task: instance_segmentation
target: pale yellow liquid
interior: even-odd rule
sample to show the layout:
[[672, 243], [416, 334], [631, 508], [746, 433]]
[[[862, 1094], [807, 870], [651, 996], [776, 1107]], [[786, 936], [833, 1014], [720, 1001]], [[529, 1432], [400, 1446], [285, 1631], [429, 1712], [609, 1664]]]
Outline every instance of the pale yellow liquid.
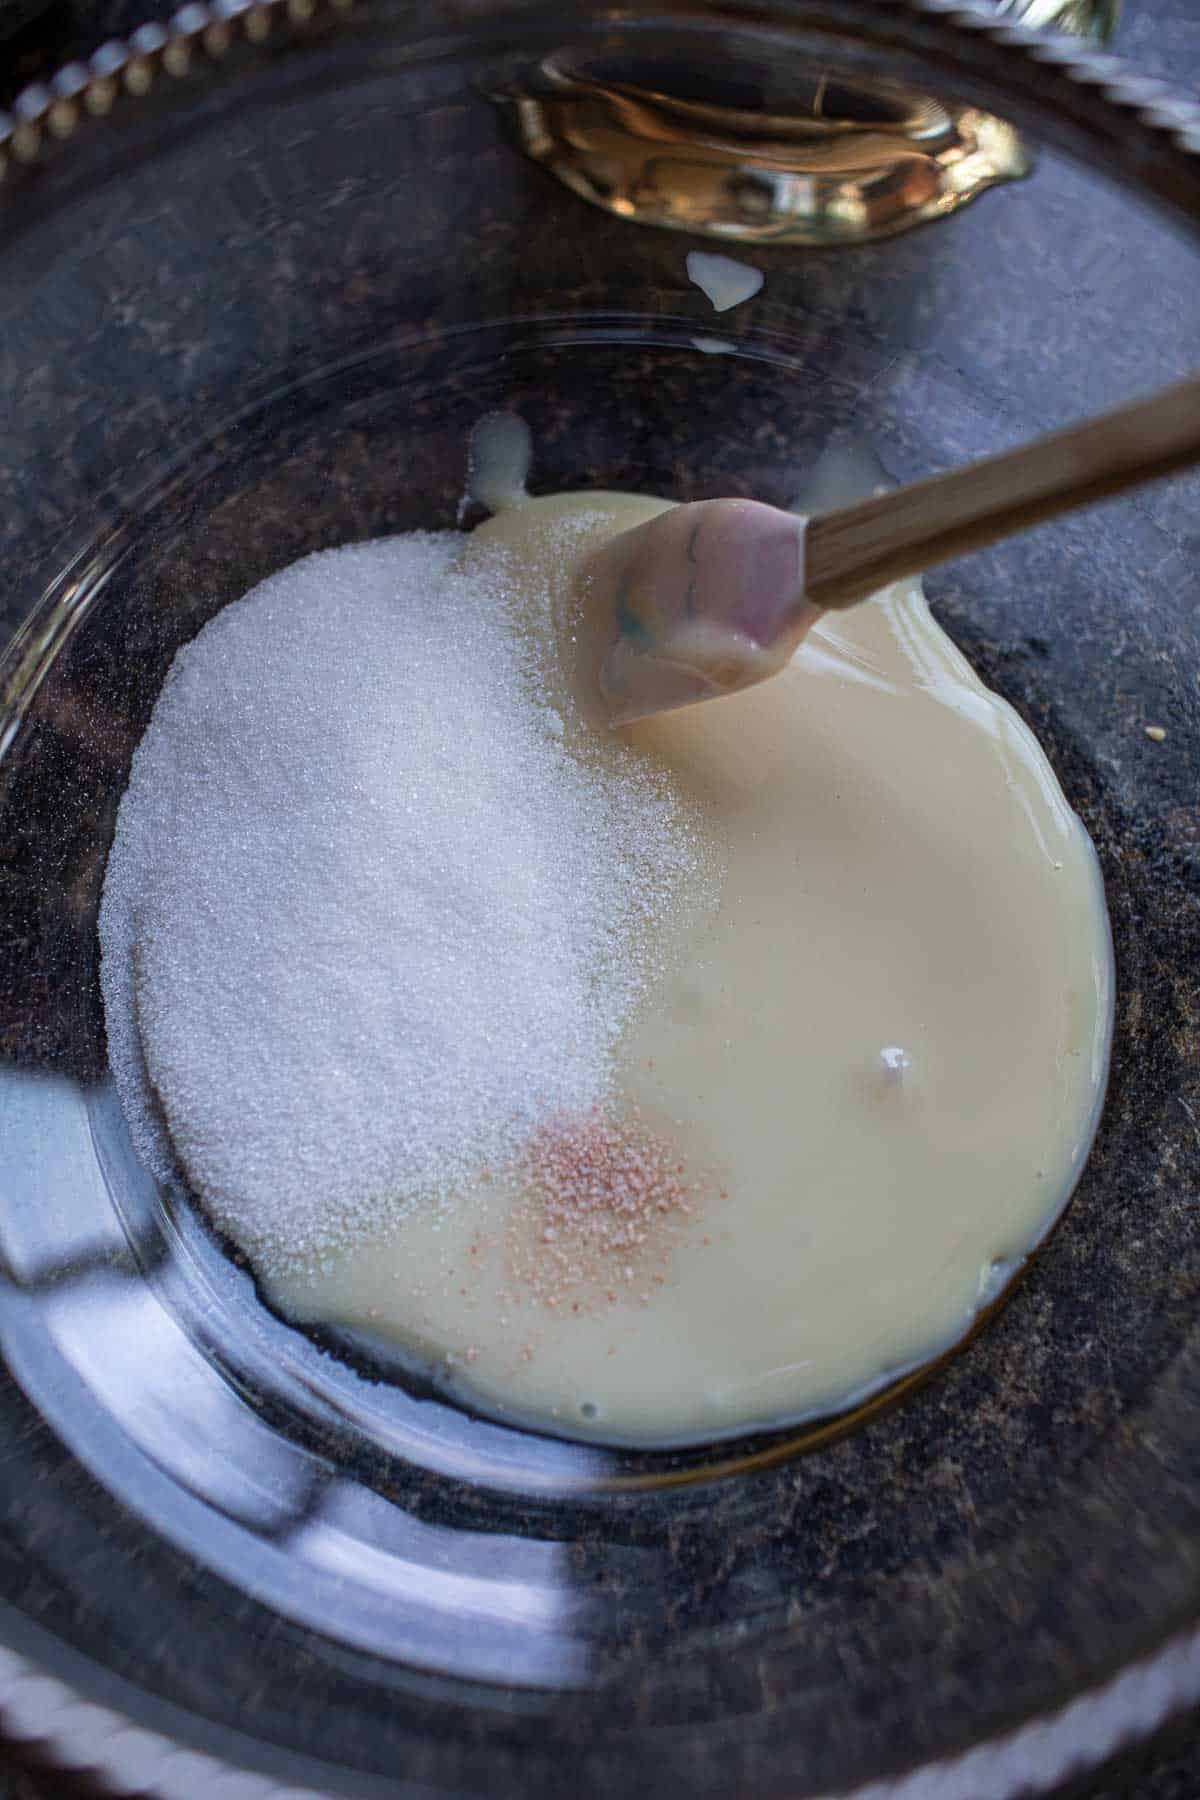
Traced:
[[[930, 615], [916, 582], [820, 624], [782, 675], [737, 696], [658, 716], [627, 733], [696, 807], [710, 841], [715, 893], [663, 928], [662, 975], [623, 1034], [615, 1072], [616, 1100], [674, 1143], [699, 1186], [696, 1208], [649, 1256], [614, 1293], [555, 1308], [512, 1277], [513, 1208], [522, 1234], [522, 1199], [502, 1177], [428, 1212], [410, 1209], [389, 1232], [274, 1290], [285, 1312], [389, 1336], [491, 1411], [587, 1437], [647, 1445], [702, 1440], [837, 1410], [949, 1347], [1053, 1223], [1081, 1170], [1102, 1098], [1111, 1014], [1111, 951], [1095, 853], [1034, 738], [1008, 706], [986, 690]], [[500, 541], [523, 559], [533, 604], [569, 623], [571, 597], [554, 531], [563, 513], [590, 514], [589, 541], [649, 518], [662, 503], [609, 494], [514, 505], [476, 533], [477, 552]]]

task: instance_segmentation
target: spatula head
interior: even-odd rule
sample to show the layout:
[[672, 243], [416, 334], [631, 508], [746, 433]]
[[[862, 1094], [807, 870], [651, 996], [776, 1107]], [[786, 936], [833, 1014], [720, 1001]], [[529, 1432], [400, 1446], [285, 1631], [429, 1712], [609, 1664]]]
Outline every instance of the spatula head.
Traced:
[[607, 542], [586, 564], [581, 576], [584, 625], [579, 642], [587, 702], [611, 724], [622, 724], [661, 711], [732, 693], [774, 674], [787, 663], [820, 611], [803, 598], [804, 519], [751, 500], [729, 499], [682, 504]]

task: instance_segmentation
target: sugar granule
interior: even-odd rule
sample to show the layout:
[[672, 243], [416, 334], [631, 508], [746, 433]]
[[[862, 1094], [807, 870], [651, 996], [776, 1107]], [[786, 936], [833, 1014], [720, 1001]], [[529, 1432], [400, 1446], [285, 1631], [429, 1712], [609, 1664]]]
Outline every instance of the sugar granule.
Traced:
[[138, 1152], [164, 1178], [180, 1164], [216, 1221], [269, 1277], [322, 1261], [406, 1204], [428, 1204], [512, 1159], [550, 1117], [586, 1113], [605, 1097], [615, 1037], [655, 966], [648, 930], [685, 892], [699, 857], [689, 818], [642, 761], [615, 745], [586, 758], [571, 749], [531, 662], [524, 602], [502, 560], [464, 575], [451, 566], [462, 536], [417, 533], [308, 556], [221, 611], [175, 659], [133, 763], [107, 868], [100, 920], [101, 974], [112, 1067]]

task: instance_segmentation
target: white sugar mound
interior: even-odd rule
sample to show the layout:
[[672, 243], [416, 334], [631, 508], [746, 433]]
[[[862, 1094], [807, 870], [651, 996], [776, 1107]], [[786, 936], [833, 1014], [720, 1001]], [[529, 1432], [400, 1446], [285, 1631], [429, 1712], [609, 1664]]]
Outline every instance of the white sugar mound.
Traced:
[[135, 758], [107, 868], [100, 920], [102, 982], [112, 1068], [139, 1154], [164, 1179], [180, 1164], [216, 1221], [269, 1277], [317, 1261], [403, 1204], [426, 1204], [511, 1157], [549, 1114], [589, 1108], [605, 1095], [614, 1041], [649, 972], [646, 926], [679, 892], [694, 866], [691, 829], [676, 803], [628, 751], [580, 761], [540, 693], [502, 564], [463, 575], [449, 567], [463, 537], [420, 533], [313, 555], [274, 576], [217, 615], [175, 659]]

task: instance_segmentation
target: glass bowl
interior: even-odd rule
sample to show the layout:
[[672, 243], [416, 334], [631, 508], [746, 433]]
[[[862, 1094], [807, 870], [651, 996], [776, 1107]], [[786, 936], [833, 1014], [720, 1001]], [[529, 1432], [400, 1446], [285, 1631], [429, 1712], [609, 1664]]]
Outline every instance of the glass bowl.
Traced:
[[[1200, 1694], [1200, 1344], [1197, 812], [1200, 731], [1195, 482], [1176, 482], [930, 577], [936, 613], [988, 680], [1032, 722], [1099, 848], [1113, 923], [1119, 987], [1108, 1109], [1075, 1203], [1002, 1312], [923, 1383], [827, 1428], [672, 1454], [608, 1452], [491, 1424], [385, 1367], [377, 1347], [300, 1333], [275, 1317], [184, 1198], [162, 1192], [137, 1165], [107, 1076], [94, 925], [105, 856], [130, 757], [173, 653], [223, 602], [308, 550], [460, 517], [468, 429], [490, 406], [515, 406], [534, 427], [537, 483], [792, 501], [831, 448], [904, 480], [1001, 447], [1184, 373], [1200, 349], [1194, 294], [1200, 114], [1096, 52], [942, 0], [710, 1], [564, 9], [530, 0], [227, 1], [193, 5], [26, 95], [0, 135], [0, 346], [8, 404], [0, 450], [0, 946], [0, 1446], [0, 1715], [9, 1733], [138, 1794], [514, 1794], [713, 1793], [1006, 1796], [1052, 1785]], [[662, 68], [708, 103], [717, 71], [776, 69], [886, 86], [1011, 121], [1041, 153], [1037, 170], [934, 228], [855, 247], [738, 246], [766, 277], [756, 298], [718, 317], [685, 272], [689, 239], [586, 204], [528, 151], [521, 111], [548, 66], [596, 67]]]

